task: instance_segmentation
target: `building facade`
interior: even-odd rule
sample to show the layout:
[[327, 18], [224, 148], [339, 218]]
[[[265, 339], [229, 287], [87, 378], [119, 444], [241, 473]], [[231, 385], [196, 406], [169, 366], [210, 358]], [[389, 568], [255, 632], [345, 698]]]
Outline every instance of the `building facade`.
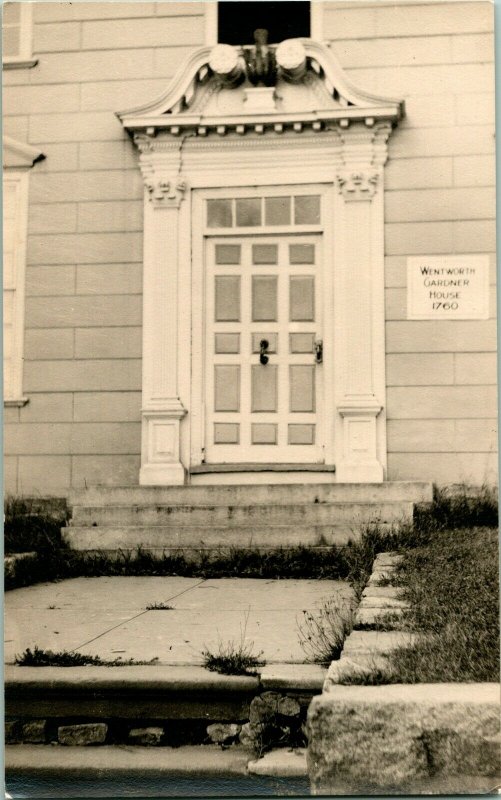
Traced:
[[[433, 481], [441, 484], [497, 481], [493, 12], [489, 2], [323, 2], [279, 4], [283, 13], [272, 15], [271, 4], [165, 2], [7, 4], [4, 16], [4, 203], [5, 487], [7, 492], [66, 495], [70, 489], [101, 483], [111, 485], [193, 483]], [[270, 46], [259, 33], [252, 45], [253, 27], [270, 29]]]

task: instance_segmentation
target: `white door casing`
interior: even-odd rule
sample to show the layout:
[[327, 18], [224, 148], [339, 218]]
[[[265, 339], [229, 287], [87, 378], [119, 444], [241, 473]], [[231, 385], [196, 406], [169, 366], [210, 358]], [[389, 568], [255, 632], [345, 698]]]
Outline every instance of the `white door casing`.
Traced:
[[[336, 482], [377, 482], [384, 479], [386, 463], [384, 313], [383, 170], [387, 155], [387, 140], [403, 109], [397, 101], [379, 100], [344, 88], [338, 65], [328, 74], [330, 56], [321, 45], [302, 40], [323, 67], [323, 74], [311, 81], [331, 80], [339, 97], [340, 89], [351, 97], [349, 104], [335, 102], [327, 124], [324, 102], [320, 124], [308, 107], [299, 122], [297, 112], [248, 110], [239, 114], [226, 106], [222, 96], [240, 89], [219, 89], [218, 114], [195, 117], [179, 105], [166, 123], [165, 109], [173, 104], [174, 89], [153, 105], [119, 115], [141, 151], [140, 164], [145, 182], [143, 382], [143, 444], [140, 483], [165, 484], [185, 482], [190, 469], [217, 455], [206, 453], [206, 389], [207, 339], [205, 249], [214, 244], [221, 231], [203, 232], [203, 204], [208, 197], [266, 194], [303, 193], [312, 189], [322, 194], [323, 229], [305, 234], [320, 236], [323, 256], [321, 273], [324, 347], [323, 382], [322, 461], [336, 465]], [[177, 84], [186, 92], [188, 72], [197, 80], [208, 49], [201, 48], [177, 77]], [[233, 230], [250, 246], [251, 238], [279, 233]], [[280, 232], [282, 243], [296, 234], [293, 229]], [[312, 90], [316, 103], [319, 87], [315, 83]], [[244, 87], [245, 98], [253, 91]]]

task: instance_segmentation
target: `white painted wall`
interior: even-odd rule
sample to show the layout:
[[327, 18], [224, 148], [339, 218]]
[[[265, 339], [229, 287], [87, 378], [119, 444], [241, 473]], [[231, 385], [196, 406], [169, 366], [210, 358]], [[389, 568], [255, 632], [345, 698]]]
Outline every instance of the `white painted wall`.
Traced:
[[[26, 280], [25, 362], [23, 391], [31, 400], [24, 408], [5, 408], [6, 491], [64, 494], [69, 487], [100, 482], [120, 484], [138, 483], [140, 456], [140, 431], [143, 184], [133, 147], [113, 111], [147, 101], [164, 90], [182, 58], [205, 38], [204, 3], [35, 3], [33, 52], [37, 66], [4, 72], [4, 132], [41, 149], [47, 157], [31, 170]], [[496, 459], [496, 401], [494, 289], [490, 321], [440, 322], [406, 321], [406, 256], [420, 254], [489, 252], [494, 286], [494, 235], [493, 8], [489, 2], [415, 4], [326, 3], [323, 16], [324, 34], [353, 82], [374, 93], [405, 96], [408, 115], [391, 138], [386, 173], [385, 245], [388, 454], [389, 479], [424, 478], [442, 483], [492, 480]]]

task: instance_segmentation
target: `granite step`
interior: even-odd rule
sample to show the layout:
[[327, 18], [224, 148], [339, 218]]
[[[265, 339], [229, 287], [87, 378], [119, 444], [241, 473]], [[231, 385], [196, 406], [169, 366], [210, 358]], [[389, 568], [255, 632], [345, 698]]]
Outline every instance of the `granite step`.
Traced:
[[144, 526], [149, 525], [160, 526], [205, 525], [210, 526], [286, 525], [300, 524], [309, 526], [329, 524], [358, 525], [371, 522], [398, 522], [412, 519], [413, 503], [406, 501], [381, 503], [335, 502], [300, 504], [204, 505], [169, 505], [161, 504], [131, 505], [125, 504], [101, 506], [74, 506], [71, 526]]
[[[133, 550], [139, 547], [148, 552], [156, 553], [181, 551], [195, 555], [198, 551], [209, 550], [222, 550], [231, 548], [271, 550], [286, 547], [324, 547], [333, 545], [342, 546], [359, 538], [355, 526], [326, 524], [312, 525], [294, 524], [290, 525], [260, 526], [256, 525], [224, 526], [180, 525], [118, 526], [72, 526], [62, 529], [63, 539], [71, 549], [85, 551], [103, 551], [116, 552], [120, 550]], [[382, 527], [390, 527], [387, 522]]]
[[99, 485], [72, 491], [69, 500], [70, 506], [145, 505], [151, 504], [168, 505], [212, 505], [293, 504], [339, 502], [394, 502], [405, 501], [414, 503], [431, 502], [433, 495], [432, 483], [426, 482], [400, 481], [376, 484], [330, 483], [293, 484], [229, 485], [153, 486], [148, 487], [134, 486], [111, 486]]

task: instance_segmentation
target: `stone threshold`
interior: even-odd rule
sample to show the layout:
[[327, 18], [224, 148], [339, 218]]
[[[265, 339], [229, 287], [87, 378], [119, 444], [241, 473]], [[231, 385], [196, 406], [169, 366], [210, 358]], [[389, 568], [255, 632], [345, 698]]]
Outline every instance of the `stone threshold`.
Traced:
[[334, 473], [336, 469], [335, 465], [317, 464], [287, 463], [269, 464], [271, 463], [248, 463], [226, 464], [201, 464], [190, 467], [189, 474], [235, 473], [244, 472], [323, 472]]

